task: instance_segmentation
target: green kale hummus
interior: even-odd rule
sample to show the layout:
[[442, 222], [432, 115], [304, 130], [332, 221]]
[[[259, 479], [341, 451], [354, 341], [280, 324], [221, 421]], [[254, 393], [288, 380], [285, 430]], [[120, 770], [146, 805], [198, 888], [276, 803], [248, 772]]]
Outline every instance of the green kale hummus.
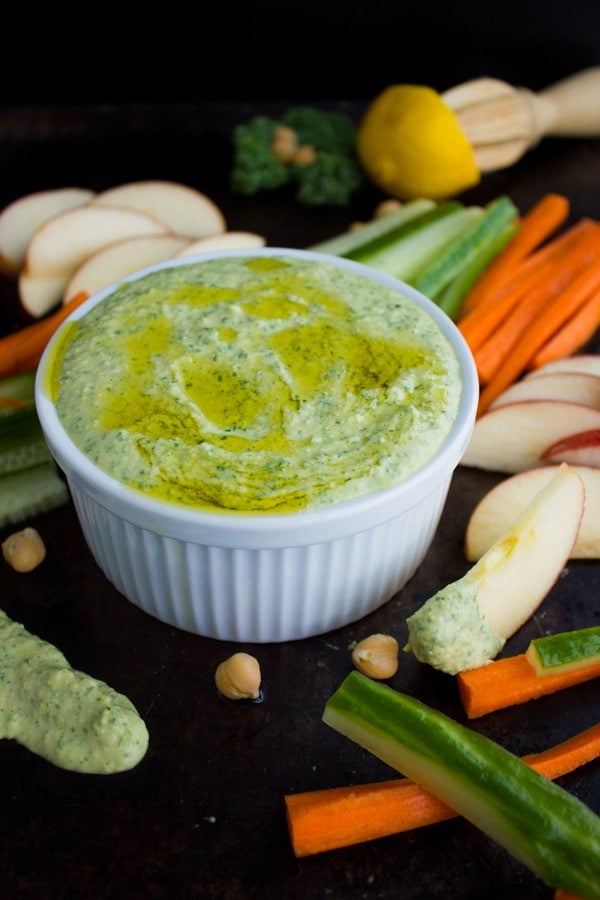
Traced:
[[285, 256], [222, 257], [163, 269], [122, 284], [71, 327], [55, 357], [51, 382], [59, 417], [75, 444], [104, 470], [130, 487], [172, 503], [245, 512], [286, 512], [310, 509], [347, 500], [399, 483], [427, 463], [444, 443], [455, 421], [461, 396], [460, 364], [448, 340], [431, 316], [401, 293], [331, 263]]

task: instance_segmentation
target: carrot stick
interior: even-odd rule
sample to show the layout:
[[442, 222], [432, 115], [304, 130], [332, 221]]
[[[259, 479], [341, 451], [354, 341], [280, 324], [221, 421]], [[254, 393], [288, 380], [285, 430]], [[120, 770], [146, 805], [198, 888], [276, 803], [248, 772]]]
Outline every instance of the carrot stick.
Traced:
[[518, 340], [513, 344], [511, 351], [480, 393], [478, 415], [482, 414], [496, 397], [519, 377], [526, 368], [531, 358], [545, 343], [550, 337], [558, 332], [568, 320], [587, 300], [591, 295], [600, 289], [600, 262], [595, 260], [582, 269], [565, 290], [556, 295], [548, 305], [520, 332]]
[[497, 710], [529, 701], [587, 681], [600, 676], [600, 663], [593, 663], [568, 672], [538, 676], [524, 654], [495, 660], [479, 667], [461, 672], [456, 675], [458, 690], [465, 711], [469, 719], [477, 718]]
[[[301, 857], [383, 837], [408, 830], [433, 824], [456, 817], [457, 813], [436, 797], [406, 777], [389, 781], [285, 795], [288, 829], [295, 857]], [[523, 760], [545, 777], [552, 779], [562, 776], [600, 756], [600, 723], [563, 742], [538, 754], [526, 755]]]
[[21, 399], [7, 396], [0, 395], [0, 407], [3, 407], [14, 410], [22, 408], [26, 405], [26, 401]]
[[458, 322], [459, 329], [472, 350], [476, 349], [496, 328], [520, 299], [544, 280], [552, 263], [560, 259], [583, 241], [588, 233], [597, 232], [599, 227], [592, 219], [582, 219], [563, 234], [532, 254], [509, 275], [505, 283], [497, 290], [488, 294], [485, 301], [479, 304]]
[[465, 314], [473, 308], [492, 291], [501, 286], [510, 272], [531, 253], [536, 249], [561, 225], [566, 221], [570, 210], [570, 204], [567, 198], [561, 195], [550, 193], [541, 198], [521, 219], [518, 232], [477, 281], [463, 302], [460, 314]]
[[88, 292], [81, 291], [68, 302], [49, 315], [13, 333], [0, 337], [0, 378], [35, 368], [48, 342], [61, 323], [67, 318], [69, 314], [84, 302], [89, 296]]
[[569, 251], [549, 265], [546, 277], [531, 290], [522, 296], [495, 331], [478, 347], [472, 350], [481, 383], [485, 384], [491, 380], [502, 365], [518, 341], [521, 333], [552, 301], [574, 281], [584, 267], [591, 262], [600, 260], [600, 225], [587, 235], [586, 235]]
[[586, 900], [581, 895], [577, 895], [567, 891], [566, 889], [556, 888], [553, 895], [553, 900]]
[[565, 323], [563, 327], [540, 348], [527, 365], [527, 369], [535, 369], [557, 359], [571, 356], [592, 338], [596, 331], [600, 326], [600, 291], [592, 294], [582, 307]]

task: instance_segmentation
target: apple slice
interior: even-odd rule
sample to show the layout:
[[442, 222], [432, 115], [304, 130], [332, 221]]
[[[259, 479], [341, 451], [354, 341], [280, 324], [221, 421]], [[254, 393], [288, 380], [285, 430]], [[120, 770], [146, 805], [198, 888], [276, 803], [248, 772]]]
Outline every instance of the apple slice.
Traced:
[[590, 374], [586, 372], [573, 372], [564, 370], [540, 375], [535, 378], [519, 380], [505, 390], [489, 405], [489, 409], [512, 402], [535, 399], [563, 400], [586, 404], [600, 409], [600, 375]]
[[178, 257], [203, 253], [214, 250], [227, 249], [238, 249], [258, 247], [266, 245], [266, 240], [264, 236], [253, 232], [243, 231], [226, 231], [222, 233], [205, 236], [190, 242], [175, 255]]
[[148, 266], [174, 257], [189, 241], [185, 238], [168, 234], [153, 234], [130, 238], [106, 245], [88, 258], [75, 272], [68, 282], [63, 294], [63, 303], [66, 303], [81, 291], [86, 291], [90, 295], [112, 283]]
[[66, 278], [62, 277], [55, 277], [49, 276], [36, 278], [28, 275], [24, 270], [20, 275], [18, 281], [19, 298], [22, 307], [32, 317], [39, 318], [59, 304], [65, 287]]
[[554, 463], [564, 461], [572, 464], [600, 468], [600, 429], [593, 429], [588, 431], [570, 434], [557, 441], [545, 450], [542, 455], [543, 460]]
[[461, 465], [511, 474], [544, 464], [543, 453], [555, 442], [571, 434], [600, 428], [600, 410], [584, 404], [558, 400], [526, 400], [505, 404], [489, 410], [476, 421], [470, 441], [461, 460]]
[[[168, 234], [165, 224], [145, 214], [134, 210], [116, 207], [95, 206], [91, 203], [58, 214], [49, 219], [38, 228], [30, 240], [26, 252], [25, 266], [19, 277], [19, 295], [22, 306], [34, 317], [40, 317], [60, 301], [70, 278], [83, 262], [102, 247], [121, 239], [134, 236], [153, 234]], [[44, 283], [44, 289], [39, 288]]]
[[[556, 473], [557, 465], [549, 465], [524, 471], [506, 478], [485, 494], [473, 510], [466, 528], [464, 546], [466, 558], [472, 562], [478, 560], [501, 536], [538, 492]], [[600, 469], [577, 465], [573, 467], [585, 484], [585, 506], [577, 538], [571, 552], [571, 559], [600, 558]]]
[[535, 612], [558, 578], [570, 556], [579, 531], [585, 503], [585, 485], [579, 474], [565, 462], [554, 468], [555, 474], [534, 496], [517, 517], [463, 577], [442, 589], [424, 603], [407, 621], [409, 640], [406, 648], [421, 661], [450, 674], [479, 666], [498, 655], [505, 643]]
[[144, 212], [165, 223], [169, 230], [179, 235], [192, 239], [225, 231], [226, 225], [222, 211], [208, 196], [192, 187], [175, 182], [160, 180], [145, 180], [118, 185], [97, 194], [92, 202], [97, 205], [120, 206]]
[[600, 355], [588, 353], [586, 354], [576, 354], [572, 356], [561, 358], [545, 364], [544, 366], [529, 371], [524, 377], [527, 379], [533, 379], [539, 376], [557, 372], [581, 372], [589, 374], [600, 375]]
[[56, 188], [32, 193], [19, 198], [4, 208], [0, 214], [0, 269], [7, 274], [16, 275], [24, 265], [27, 244], [33, 234], [43, 222], [60, 212], [86, 204], [95, 196], [95, 191], [79, 187]]

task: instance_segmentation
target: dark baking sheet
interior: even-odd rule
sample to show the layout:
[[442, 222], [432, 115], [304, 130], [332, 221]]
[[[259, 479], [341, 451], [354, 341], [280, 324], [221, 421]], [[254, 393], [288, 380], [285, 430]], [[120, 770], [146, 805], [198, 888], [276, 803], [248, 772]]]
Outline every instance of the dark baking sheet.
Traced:
[[[320, 722], [324, 704], [351, 668], [349, 643], [374, 631], [392, 632], [403, 644], [406, 618], [430, 593], [467, 571], [461, 540], [475, 502], [502, 476], [458, 468], [435, 540], [422, 566], [406, 587], [375, 614], [338, 631], [299, 642], [242, 647], [260, 658], [265, 699], [259, 705], [232, 705], [217, 697], [212, 678], [217, 664], [240, 646], [191, 635], [156, 621], [124, 600], [98, 570], [84, 542], [71, 505], [31, 521], [41, 532], [49, 549], [45, 563], [27, 576], [2, 568], [1, 608], [35, 633], [59, 646], [72, 665], [108, 682], [133, 700], [151, 731], [148, 754], [132, 772], [109, 776], [80, 775], [57, 769], [12, 741], [0, 741], [0, 866], [3, 896], [29, 898], [299, 898], [442, 898], [453, 900], [505, 894], [514, 898], [552, 898], [552, 890], [476, 829], [461, 819], [302, 860], [294, 859], [286, 832], [284, 794], [393, 777], [395, 773]], [[222, 205], [229, 227], [261, 231], [272, 245], [303, 247], [343, 230], [351, 220], [367, 218], [380, 196], [367, 189], [349, 210], [302, 209], [286, 193], [247, 199], [230, 195], [231, 127], [255, 112], [277, 112], [287, 106], [216, 103], [184, 106], [16, 107], [0, 110], [0, 206], [32, 190], [77, 183], [99, 190], [130, 179], [167, 178], [197, 186]], [[600, 143], [556, 140], [541, 144], [510, 170], [485, 177], [480, 186], [462, 196], [466, 202], [483, 202], [505, 192], [524, 210], [548, 190], [564, 192], [572, 202], [572, 218], [600, 215]], [[520, 754], [541, 750], [598, 721], [599, 684], [591, 683], [474, 721], [471, 726]], [[535, 616], [508, 644], [506, 653], [520, 653], [537, 634], [599, 623], [600, 563], [572, 561]], [[454, 681], [403, 654], [393, 684], [464, 722]], [[560, 780], [562, 785], [600, 813], [600, 764], [596, 761]], [[8, 331], [22, 322], [13, 285], [3, 281], [0, 331]], [[334, 105], [358, 116], [361, 105], [344, 102]]]

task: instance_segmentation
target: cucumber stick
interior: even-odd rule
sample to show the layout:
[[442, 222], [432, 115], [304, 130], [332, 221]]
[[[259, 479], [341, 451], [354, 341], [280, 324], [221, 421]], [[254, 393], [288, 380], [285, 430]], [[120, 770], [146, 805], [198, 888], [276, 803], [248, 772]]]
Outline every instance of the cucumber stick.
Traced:
[[397, 231], [409, 222], [418, 218], [424, 213], [428, 212], [436, 207], [435, 201], [427, 199], [416, 199], [407, 203], [388, 215], [372, 219], [358, 230], [344, 233], [309, 247], [311, 250], [344, 257], [357, 250], [366, 243], [382, 238], [386, 235]]
[[539, 676], [560, 674], [600, 662], [600, 625], [552, 635], [532, 640], [526, 652], [526, 657]]
[[515, 222], [509, 222], [502, 230], [490, 233], [482, 242], [477, 251], [464, 265], [459, 272], [434, 299], [437, 304], [450, 318], [455, 319], [465, 298], [472, 287], [485, 270], [514, 237], [518, 231], [520, 226]]
[[507, 850], [550, 886], [563, 889], [591, 900], [600, 900], [600, 817], [570, 793], [537, 773], [524, 762], [494, 742], [415, 699], [353, 671], [326, 703], [323, 721], [435, 795]]
[[65, 484], [58, 472], [44, 437], [35, 407], [34, 393], [35, 375], [33, 371], [0, 379], [0, 526], [18, 523], [24, 519], [60, 506], [68, 501], [68, 492]]
[[53, 461], [48, 461], [0, 476], [0, 527], [19, 523], [25, 519], [54, 509], [67, 503], [69, 496], [67, 486], [59, 474]]
[[446, 248], [454, 243], [472, 223], [483, 214], [482, 208], [475, 206], [466, 207], [456, 201], [448, 201], [425, 213], [396, 231], [365, 244], [348, 254], [347, 258], [366, 264], [411, 284]]
[[0, 478], [8, 474], [13, 473], [44, 462], [49, 462], [52, 458], [39, 423], [36, 428], [19, 437], [10, 440], [0, 439]]
[[500, 196], [488, 204], [479, 218], [474, 222], [454, 241], [436, 257], [435, 261], [411, 283], [414, 287], [431, 299], [435, 300], [443, 289], [467, 266], [476, 258], [481, 247], [491, 235], [495, 235], [516, 219], [519, 211], [508, 196]]
[[0, 379], [0, 442], [28, 433], [37, 422], [34, 399], [34, 381], [35, 377], [33, 371]]

